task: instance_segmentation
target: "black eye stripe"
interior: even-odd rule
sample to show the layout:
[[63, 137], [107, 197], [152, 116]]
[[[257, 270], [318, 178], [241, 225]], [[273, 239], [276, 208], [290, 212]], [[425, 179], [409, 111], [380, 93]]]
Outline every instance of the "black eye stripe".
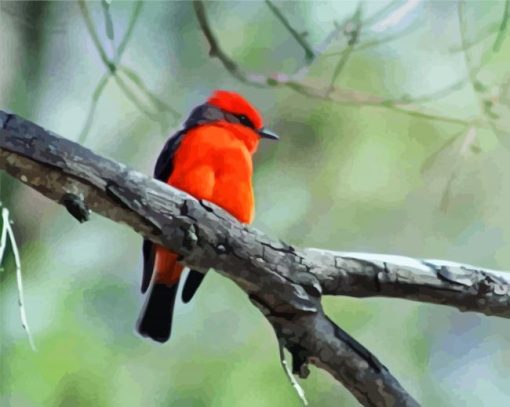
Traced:
[[255, 129], [255, 127], [251, 120], [245, 115], [236, 115], [235, 117], [238, 119], [241, 124], [250, 128]]
[[254, 130], [258, 130], [253, 123], [246, 115], [238, 114], [234, 114], [218, 108], [215, 106], [205, 104], [196, 108], [189, 117], [185, 125], [186, 128], [190, 128], [194, 126], [217, 121], [222, 120], [232, 123], [240, 124]]

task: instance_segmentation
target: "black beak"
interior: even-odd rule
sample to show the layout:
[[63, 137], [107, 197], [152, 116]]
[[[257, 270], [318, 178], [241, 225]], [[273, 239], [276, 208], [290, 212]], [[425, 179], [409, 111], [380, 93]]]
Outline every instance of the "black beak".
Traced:
[[263, 128], [259, 130], [258, 129], [258, 134], [259, 134], [261, 138], [271, 139], [274, 140], [278, 140], [279, 138], [279, 136], [273, 132], [267, 129]]

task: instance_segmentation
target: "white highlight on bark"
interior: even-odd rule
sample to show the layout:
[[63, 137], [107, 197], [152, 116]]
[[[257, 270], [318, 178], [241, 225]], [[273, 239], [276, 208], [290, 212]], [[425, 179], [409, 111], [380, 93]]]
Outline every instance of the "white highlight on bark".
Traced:
[[2, 219], [3, 223], [2, 228], [2, 233], [0, 239], [0, 263], [1, 265], [7, 244], [7, 237], [9, 238], [14, 256], [16, 269], [16, 276], [18, 291], [18, 303], [20, 311], [20, 316], [22, 325], [27, 334], [30, 345], [33, 351], [37, 351], [31, 334], [26, 315], [24, 304], [24, 299], [21, 266], [21, 262], [19, 252], [12, 227], [9, 215], [9, 212], [7, 208], [2, 208]]
[[[335, 251], [334, 254], [343, 257], [369, 261], [370, 262], [377, 262], [381, 264], [385, 263], [389, 265], [405, 268], [410, 268], [422, 271], [430, 271], [431, 267], [438, 268], [444, 267], [474, 270], [479, 270], [488, 272], [508, 280], [510, 276], [509, 272], [480, 267], [465, 263], [461, 263], [453, 261], [437, 259], [419, 259], [396, 255], [370, 253], [356, 252], [343, 252]], [[323, 252], [325, 251], [321, 249], [308, 249], [311, 250], [315, 250]]]

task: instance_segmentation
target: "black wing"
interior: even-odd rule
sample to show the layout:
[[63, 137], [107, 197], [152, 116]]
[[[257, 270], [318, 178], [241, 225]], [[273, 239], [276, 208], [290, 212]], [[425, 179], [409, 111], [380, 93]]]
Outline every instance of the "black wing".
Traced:
[[[206, 104], [198, 106], [194, 109], [185, 123], [184, 128], [169, 138], [164, 147], [157, 160], [154, 172], [154, 178], [166, 182], [170, 176], [173, 170], [173, 158], [181, 142], [187, 131], [195, 127], [220, 120], [238, 120], [234, 117], [227, 117], [228, 114], [214, 106]], [[141, 289], [144, 294], [150, 283], [153, 271], [154, 261], [154, 256], [153, 243], [148, 240], [144, 240], [143, 245], [143, 276]], [[203, 277], [196, 275], [188, 284], [189, 300], [196, 291]], [[193, 272], [192, 275], [196, 274], [197, 272]]]
[[[157, 160], [154, 171], [154, 178], [164, 182], [166, 182], [170, 176], [173, 170], [173, 158], [186, 131], [183, 130], [178, 132], [168, 139], [164, 147]], [[145, 293], [149, 286], [152, 276], [154, 264], [154, 252], [153, 248], [154, 244], [149, 240], [144, 239], [142, 250], [143, 254], [143, 273], [141, 289], [142, 293]]]

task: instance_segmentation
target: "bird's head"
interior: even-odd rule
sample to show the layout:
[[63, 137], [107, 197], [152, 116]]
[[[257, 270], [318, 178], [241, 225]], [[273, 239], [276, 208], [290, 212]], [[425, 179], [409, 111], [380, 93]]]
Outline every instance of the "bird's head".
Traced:
[[240, 139], [245, 143], [249, 151], [253, 153], [256, 149], [260, 139], [264, 138], [277, 140], [278, 136], [272, 132], [263, 127], [263, 121], [260, 114], [247, 100], [237, 93], [223, 90], [216, 90], [208, 100], [207, 104], [221, 110], [224, 114], [223, 120], [220, 120], [220, 124], [227, 127]]

